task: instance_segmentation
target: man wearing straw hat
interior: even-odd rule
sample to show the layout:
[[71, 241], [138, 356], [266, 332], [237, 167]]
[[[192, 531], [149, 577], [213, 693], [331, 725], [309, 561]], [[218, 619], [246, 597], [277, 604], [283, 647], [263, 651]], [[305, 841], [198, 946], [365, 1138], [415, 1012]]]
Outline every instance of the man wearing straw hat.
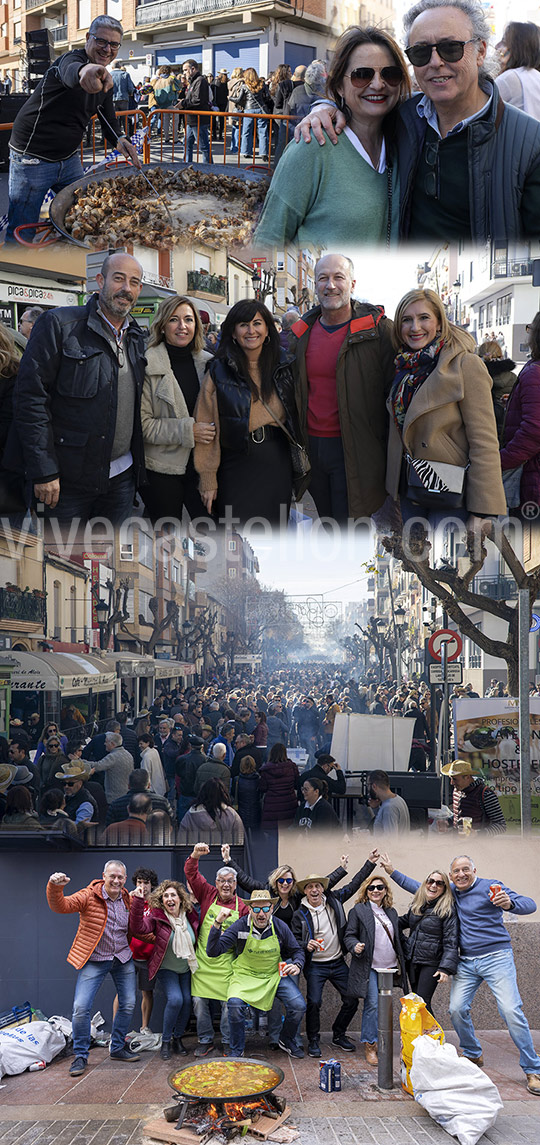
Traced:
[[488, 834], [494, 835], [506, 832], [506, 822], [495, 790], [486, 784], [482, 777], [475, 777], [475, 771], [472, 767], [470, 761], [457, 759], [452, 761], [441, 768], [442, 773], [450, 777], [453, 789], [452, 807], [453, 811], [453, 826], [457, 829], [461, 821], [469, 817], [472, 821], [472, 830], [484, 830]]
[[97, 821], [99, 817], [97, 803], [93, 796], [85, 785], [85, 781], [91, 777], [92, 771], [83, 761], [73, 761], [63, 765], [61, 770], [55, 773], [55, 778], [60, 780], [63, 784], [65, 799], [65, 809], [70, 819], [77, 823], [87, 823], [93, 820]]
[[5, 795], [13, 780], [17, 772], [17, 766], [13, 763], [0, 764], [0, 820], [3, 816], [5, 811], [6, 805]]
[[246, 1020], [251, 1006], [266, 1012], [270, 1012], [276, 995], [285, 1005], [285, 1015], [279, 1045], [283, 1051], [296, 1058], [304, 1058], [304, 1051], [297, 1039], [299, 1027], [306, 1008], [306, 1004], [297, 984], [290, 979], [299, 975], [306, 957], [288, 927], [282, 920], [272, 918], [273, 907], [279, 901], [266, 889], [255, 889], [247, 902], [250, 917], [240, 917], [222, 935], [221, 926], [231, 913], [227, 907], [222, 907], [214, 919], [207, 941], [207, 955], [217, 957], [229, 951], [236, 951], [236, 956], [228, 986], [227, 1005], [229, 1018], [230, 1052], [232, 1057], [244, 1057]]

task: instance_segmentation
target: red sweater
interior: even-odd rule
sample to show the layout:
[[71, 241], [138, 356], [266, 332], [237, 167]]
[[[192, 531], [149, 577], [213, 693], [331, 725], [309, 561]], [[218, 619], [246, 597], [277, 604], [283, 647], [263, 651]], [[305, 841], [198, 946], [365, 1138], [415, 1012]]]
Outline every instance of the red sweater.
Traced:
[[[198, 860], [189, 855], [184, 864], [184, 871], [185, 879], [188, 880], [194, 894], [201, 907], [201, 912], [200, 923], [201, 925], [209, 908], [218, 897], [217, 888], [211, 884], [199, 873], [198, 864]], [[249, 909], [244, 901], [238, 898], [239, 913], [240, 917], [249, 913]], [[229, 904], [222, 903], [224, 906]]]
[[349, 331], [348, 323], [332, 331], [324, 329], [318, 317], [311, 330], [306, 353], [306, 370], [308, 382], [307, 428], [309, 436], [341, 438], [336, 382], [337, 362], [343, 342]]

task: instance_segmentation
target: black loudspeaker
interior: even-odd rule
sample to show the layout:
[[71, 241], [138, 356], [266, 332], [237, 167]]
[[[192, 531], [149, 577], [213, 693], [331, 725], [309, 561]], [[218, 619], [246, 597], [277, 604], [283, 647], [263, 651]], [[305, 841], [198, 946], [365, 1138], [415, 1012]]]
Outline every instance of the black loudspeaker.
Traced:
[[27, 73], [29, 91], [33, 90], [52, 63], [53, 57], [53, 40], [51, 31], [47, 29], [37, 29], [26, 33]]
[[[13, 94], [0, 96], [0, 123], [13, 123], [20, 109], [29, 97], [26, 93]], [[9, 158], [9, 148], [10, 130], [2, 130], [0, 133], [0, 170], [7, 170]]]

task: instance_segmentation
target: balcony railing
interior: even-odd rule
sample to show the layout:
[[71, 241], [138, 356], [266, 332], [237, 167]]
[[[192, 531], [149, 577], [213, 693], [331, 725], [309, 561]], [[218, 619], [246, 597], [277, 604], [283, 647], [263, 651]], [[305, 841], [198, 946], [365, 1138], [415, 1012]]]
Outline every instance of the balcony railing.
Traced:
[[521, 277], [532, 276], [533, 270], [533, 260], [529, 259], [506, 259], [492, 262], [491, 273], [491, 278], [512, 277]]
[[187, 278], [188, 290], [202, 292], [214, 295], [220, 297], [226, 297], [227, 289], [227, 281], [225, 276], [213, 275], [205, 272], [193, 271], [188, 271]]
[[159, 0], [159, 2], [139, 5], [136, 10], [136, 24], [150, 24], [170, 21], [221, 9], [242, 8], [250, 8], [254, 6], [251, 0]]
[[502, 601], [516, 598], [518, 590], [514, 579], [510, 577], [500, 576], [486, 576], [481, 574], [473, 579], [472, 591], [488, 598]]
[[52, 29], [53, 42], [60, 42], [67, 41], [68, 37], [68, 27], [67, 23]]
[[45, 598], [35, 596], [31, 593], [24, 593], [20, 591], [11, 591], [7, 589], [0, 589], [0, 619], [7, 619], [24, 621], [42, 624], [45, 616]]

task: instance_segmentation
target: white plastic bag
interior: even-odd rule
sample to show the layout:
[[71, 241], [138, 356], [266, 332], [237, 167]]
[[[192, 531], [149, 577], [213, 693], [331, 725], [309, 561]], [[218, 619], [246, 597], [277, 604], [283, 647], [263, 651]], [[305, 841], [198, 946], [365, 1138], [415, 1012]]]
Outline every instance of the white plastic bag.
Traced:
[[460, 1058], [455, 1047], [447, 1043], [441, 1045], [425, 1034], [413, 1041], [413, 1058], [410, 1076], [413, 1086], [415, 1099], [429, 1114], [432, 1118], [450, 1134], [457, 1137], [461, 1145], [476, 1145], [483, 1133], [495, 1123], [498, 1113], [503, 1107], [498, 1089], [485, 1073], [466, 1058]]
[[0, 1047], [1, 1077], [5, 1074], [14, 1075], [24, 1072], [28, 1067], [38, 1060], [42, 1060], [48, 1063], [65, 1047], [66, 1039], [62, 1033], [51, 1026], [47, 1021], [30, 1023], [0, 1031]]

